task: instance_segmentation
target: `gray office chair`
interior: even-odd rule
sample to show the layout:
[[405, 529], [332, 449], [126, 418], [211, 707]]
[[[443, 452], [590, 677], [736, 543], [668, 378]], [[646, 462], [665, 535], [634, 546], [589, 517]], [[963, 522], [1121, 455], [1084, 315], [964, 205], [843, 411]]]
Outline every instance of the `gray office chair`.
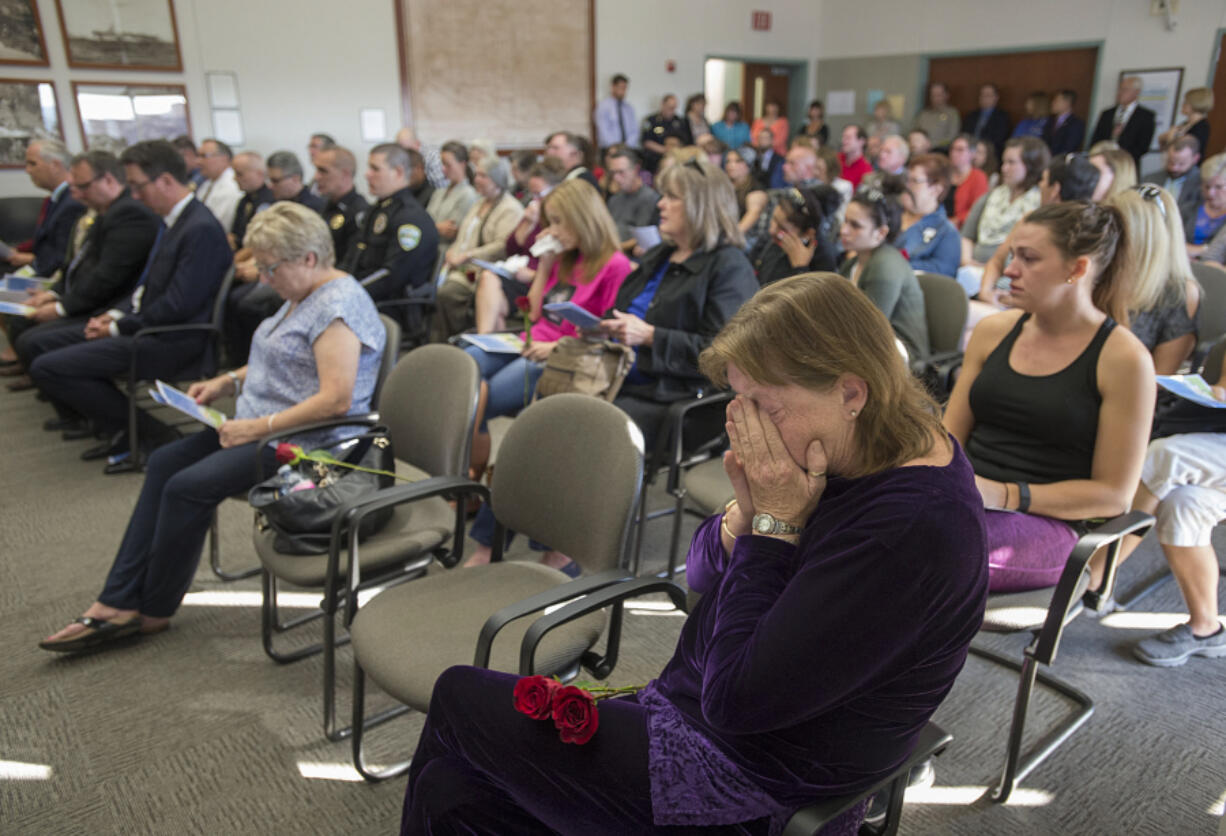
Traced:
[[1192, 272], [1203, 290], [1197, 317], [1199, 325], [1198, 346], [1193, 359], [1194, 368], [1198, 359], [1204, 356], [1211, 346], [1226, 335], [1226, 270], [1202, 262], [1192, 262]]
[[[274, 530], [257, 528], [252, 536], [262, 569], [262, 639], [265, 652], [278, 663], [289, 663], [323, 651], [324, 733], [329, 740], [344, 739], [351, 730], [337, 727], [335, 713], [335, 647], [349, 640], [336, 635], [336, 618], [341, 600], [354, 599], [360, 589], [417, 578], [436, 560], [446, 567], [454, 566], [462, 556], [465, 525], [463, 503], [449, 507], [444, 489], [419, 496], [423, 485], [466, 484], [480, 376], [476, 362], [462, 350], [446, 345], [429, 345], [408, 353], [395, 366], [381, 391], [379, 415], [329, 421], [297, 428], [261, 440], [269, 443], [307, 430], [331, 426], [384, 425], [396, 460], [435, 478], [413, 483], [399, 483], [374, 494], [367, 502], [394, 508], [392, 518], [382, 529], [357, 543], [358, 522], [341, 512], [333, 523], [329, 553], [315, 556], [279, 553]], [[277, 593], [279, 582], [322, 592], [321, 609], [282, 623], [278, 612]], [[322, 617], [323, 642], [284, 653], [273, 646], [275, 635]], [[349, 571], [353, 554], [357, 566]]]
[[[617, 663], [624, 599], [652, 592], [665, 592], [684, 610], [684, 593], [675, 583], [653, 578], [635, 580], [627, 568], [627, 546], [642, 479], [643, 462], [641, 434], [623, 411], [599, 399], [566, 393], [536, 402], [521, 413], [503, 439], [488, 495], [497, 524], [491, 564], [435, 574], [383, 592], [357, 610], [355, 595], [346, 602], [355, 661], [352, 744], [355, 766], [367, 780], [379, 780], [404, 772], [407, 762], [378, 771], [366, 764], [362, 746], [363, 730], [371, 725], [364, 712], [366, 676], [403, 704], [379, 715], [378, 720], [411, 709], [427, 711], [436, 678], [449, 666], [467, 663], [502, 671], [573, 676], [584, 666], [598, 679], [606, 678]], [[586, 573], [577, 580], [535, 561], [502, 561], [502, 545], [507, 528], [548, 544], [574, 559]], [[419, 500], [455, 483], [426, 484], [405, 489], [402, 497]], [[350, 525], [355, 530], [364, 515], [382, 506], [376, 502], [355, 510]], [[468, 492], [486, 494], [485, 486], [468, 482]], [[603, 655], [594, 649], [602, 634], [608, 635]], [[541, 611], [568, 601], [564, 606], [540, 618]]]
[[961, 365], [963, 353], [960, 346], [969, 311], [969, 301], [964, 289], [954, 279], [934, 273], [918, 272], [916, 276], [923, 295], [931, 350], [927, 357], [919, 358], [912, 363], [913, 371], [926, 382], [937, 396], [946, 397], [952, 389], [952, 373]]
[[[371, 400], [371, 409], [377, 409], [382, 388], [398, 358], [401, 332], [399, 324], [393, 319], [385, 315], [379, 315], [385, 329], [385, 337], [384, 348]], [[258, 565], [237, 571], [227, 571], [222, 567], [221, 560], [218, 511], [214, 511], [208, 537], [209, 565], [214, 575], [222, 581], [234, 581], [258, 575], [262, 568]], [[242, 493], [230, 498], [246, 502], [248, 494]]]

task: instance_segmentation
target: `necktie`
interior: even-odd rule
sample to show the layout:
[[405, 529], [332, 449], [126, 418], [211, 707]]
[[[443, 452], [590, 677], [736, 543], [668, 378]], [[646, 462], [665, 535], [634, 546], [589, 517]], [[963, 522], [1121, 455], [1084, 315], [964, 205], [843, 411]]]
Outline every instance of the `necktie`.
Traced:
[[625, 144], [627, 140], [626, 132], [622, 109], [623, 103], [619, 100], [617, 103], [617, 108], [618, 122], [620, 134], [620, 140], [622, 144]]
[[92, 241], [87, 238], [83, 243], [74, 256], [64, 273], [64, 290], [68, 291], [72, 275], [84, 256], [90, 248]]
[[991, 112], [987, 110], [981, 110], [974, 133], [975, 138], [980, 137], [986, 127], [987, 122]]
[[162, 241], [166, 228], [165, 223], [159, 223], [157, 234], [144, 268], [132, 295], [132, 311], [139, 314], [144, 287]]
[[1113, 138], [1118, 138], [1124, 127], [1125, 121], [1125, 109], [1122, 107], [1117, 107], [1114, 119], [1114, 123], [1112, 133]]
[[51, 197], [49, 196], [44, 199], [41, 205], [36, 226], [41, 227], [47, 216], [51, 202]]

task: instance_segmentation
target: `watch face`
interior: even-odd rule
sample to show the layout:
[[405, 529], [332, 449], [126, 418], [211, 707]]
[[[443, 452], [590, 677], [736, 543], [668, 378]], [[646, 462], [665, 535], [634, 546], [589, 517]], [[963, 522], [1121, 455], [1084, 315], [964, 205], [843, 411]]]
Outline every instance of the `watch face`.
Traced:
[[762, 533], [767, 533], [771, 531], [773, 527], [773, 520], [769, 515], [761, 514], [756, 516], [755, 522], [757, 530]]

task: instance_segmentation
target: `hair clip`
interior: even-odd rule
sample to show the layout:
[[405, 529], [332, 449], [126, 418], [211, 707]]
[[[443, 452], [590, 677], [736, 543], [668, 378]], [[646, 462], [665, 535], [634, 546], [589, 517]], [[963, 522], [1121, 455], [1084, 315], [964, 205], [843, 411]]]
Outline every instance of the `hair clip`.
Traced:
[[685, 163], [685, 165], [692, 168], [705, 178], [705, 172], [701, 165], [697, 159], [691, 159]]
[[1155, 202], [1165, 220], [1167, 213], [1165, 203], [1162, 199], [1162, 189], [1153, 183], [1141, 183], [1133, 186], [1133, 190], [1137, 192], [1144, 200]]

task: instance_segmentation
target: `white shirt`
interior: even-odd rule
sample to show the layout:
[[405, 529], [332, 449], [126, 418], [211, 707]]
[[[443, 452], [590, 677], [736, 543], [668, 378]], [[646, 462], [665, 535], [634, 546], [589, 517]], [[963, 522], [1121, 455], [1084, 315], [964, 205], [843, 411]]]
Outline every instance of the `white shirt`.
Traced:
[[239, 203], [244, 195], [236, 181], [233, 169], [228, 166], [216, 180], [206, 180], [197, 191], [197, 196], [206, 207], [210, 209], [226, 232], [231, 230]]
[[1135, 100], [1127, 106], [1121, 106], [1117, 104], [1117, 110], [1115, 124], [1126, 125], [1128, 121], [1131, 117], [1137, 106], [1138, 102]]

